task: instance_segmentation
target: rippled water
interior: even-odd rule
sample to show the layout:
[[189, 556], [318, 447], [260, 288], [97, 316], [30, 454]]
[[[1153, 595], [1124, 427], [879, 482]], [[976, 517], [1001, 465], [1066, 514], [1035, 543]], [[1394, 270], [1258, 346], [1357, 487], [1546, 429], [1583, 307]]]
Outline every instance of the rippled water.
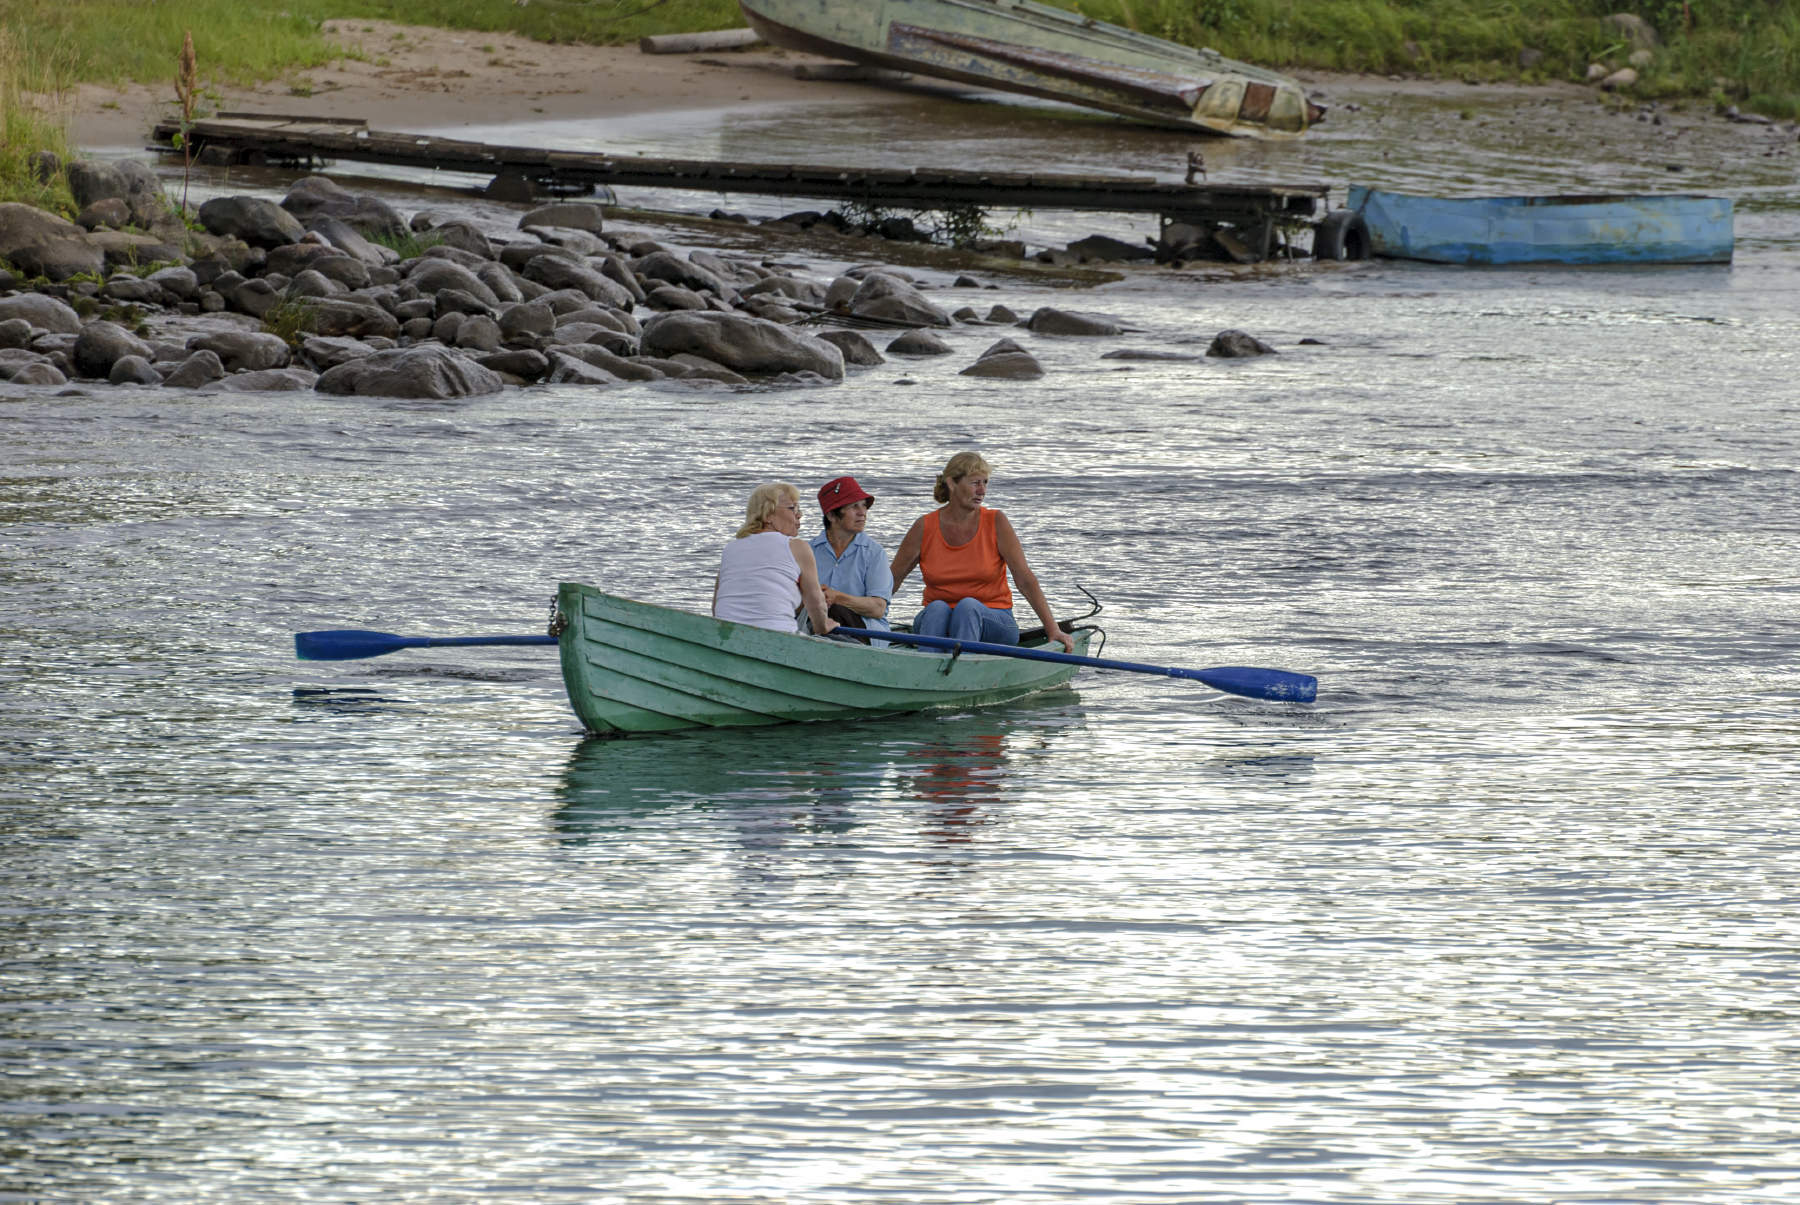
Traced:
[[[0, 1192], [26, 1200], [1159, 1201], [1778, 1201], [1796, 1194], [1796, 708], [1796, 215], [1772, 200], [1732, 269], [1470, 272], [1387, 264], [1303, 266], [1230, 282], [1164, 275], [1074, 295], [1011, 281], [954, 302], [1076, 305], [1117, 315], [1140, 333], [1103, 343], [964, 329], [949, 358], [888, 363], [830, 390], [536, 389], [454, 404], [0, 389], [0, 823], [5, 826]], [[1169, 665], [1265, 664], [1319, 675], [1316, 707], [1262, 706], [1163, 678], [1083, 674], [1074, 690], [979, 714], [619, 742], [584, 741], [543, 650], [428, 651], [339, 665], [293, 662], [292, 631], [355, 625], [411, 634], [539, 631], [559, 579], [698, 610], [747, 488], [769, 475], [811, 484], [848, 470], [879, 496], [870, 529], [892, 546], [950, 451], [977, 445], [1054, 601], [1074, 607], [1079, 581], [1104, 599], [1109, 655]], [[1098, 358], [1116, 345], [1197, 351], [1224, 326], [1247, 328], [1281, 349], [1262, 360], [1126, 363]], [[994, 385], [955, 372], [1001, 333], [1025, 341], [1050, 369], [1042, 383]]]

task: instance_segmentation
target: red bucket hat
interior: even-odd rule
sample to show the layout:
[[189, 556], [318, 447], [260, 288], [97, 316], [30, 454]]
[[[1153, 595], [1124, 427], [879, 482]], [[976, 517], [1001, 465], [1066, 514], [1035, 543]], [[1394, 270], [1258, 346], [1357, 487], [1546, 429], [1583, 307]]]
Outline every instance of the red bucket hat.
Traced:
[[875, 501], [874, 497], [863, 490], [852, 476], [840, 476], [827, 482], [818, 492], [818, 498], [822, 511], [826, 514], [859, 501], [866, 501], [872, 506]]

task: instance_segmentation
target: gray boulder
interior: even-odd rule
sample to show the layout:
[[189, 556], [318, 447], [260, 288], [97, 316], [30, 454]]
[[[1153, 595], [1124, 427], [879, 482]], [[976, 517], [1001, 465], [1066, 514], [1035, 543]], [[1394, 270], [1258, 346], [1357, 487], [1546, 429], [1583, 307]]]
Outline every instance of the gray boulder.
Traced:
[[570, 384], [594, 386], [609, 386], [623, 383], [620, 379], [605, 369], [559, 350], [548, 353], [549, 368], [544, 378], [548, 384]]
[[50, 362], [31, 362], [20, 367], [11, 374], [10, 383], [20, 385], [60, 386], [68, 383], [68, 378]]
[[1115, 320], [1103, 315], [1058, 309], [1053, 307], [1041, 307], [1033, 313], [1025, 326], [1035, 333], [1050, 335], [1084, 337], [1115, 336], [1123, 333], [1123, 329]]
[[482, 260], [494, 260], [496, 253], [494, 247], [484, 232], [467, 220], [458, 219], [445, 222], [433, 228], [431, 233], [440, 240], [437, 246], [454, 248], [475, 256]]
[[315, 299], [308, 303], [307, 312], [300, 324], [305, 332], [324, 337], [345, 337], [359, 339], [374, 337], [394, 339], [400, 336], [400, 320], [380, 306], [353, 296], [336, 296]]
[[304, 368], [291, 367], [266, 369], [228, 376], [221, 380], [217, 386], [220, 391], [239, 393], [252, 392], [290, 392], [311, 390], [315, 385], [318, 376]]
[[669, 251], [656, 251], [631, 264], [635, 274], [644, 281], [646, 290], [653, 293], [655, 288], [647, 282], [659, 281], [696, 292], [710, 292], [726, 300], [737, 295], [734, 286], [719, 275]]
[[949, 315], [929, 301], [913, 286], [893, 276], [881, 273], [871, 273], [863, 279], [847, 303], [849, 313], [861, 317], [904, 322], [916, 326], [950, 327], [954, 324]]
[[375, 396], [423, 399], [446, 399], [490, 394], [503, 390], [504, 382], [497, 373], [450, 349], [432, 344], [377, 352], [373, 356], [339, 365], [322, 374], [314, 387], [321, 393], [342, 395]]
[[0, 320], [0, 350], [13, 349], [24, 349], [29, 347], [34, 336], [33, 328], [30, 322], [23, 318], [14, 317]]
[[281, 207], [303, 221], [325, 216], [336, 218], [367, 238], [404, 239], [409, 233], [408, 225], [392, 207], [378, 198], [365, 194], [353, 194], [328, 177], [309, 176], [294, 182], [281, 203]]
[[156, 285], [169, 295], [179, 300], [192, 300], [197, 296], [199, 289], [198, 278], [193, 270], [185, 266], [175, 265], [158, 270], [145, 278]]
[[948, 344], [931, 332], [920, 329], [908, 331], [897, 337], [888, 344], [886, 350], [888, 354], [925, 357], [950, 354], [952, 350]]
[[373, 355], [377, 350], [374, 346], [355, 338], [336, 336], [312, 336], [301, 340], [300, 357], [315, 370], [322, 372], [341, 364]]
[[645, 302], [650, 308], [660, 311], [689, 310], [706, 310], [711, 308], [706, 298], [699, 293], [683, 287], [669, 284], [663, 284], [650, 289]]
[[452, 341], [455, 346], [468, 350], [480, 352], [496, 352], [501, 349], [503, 341], [498, 324], [491, 318], [484, 315], [469, 315], [460, 325]]
[[291, 353], [287, 344], [278, 336], [261, 331], [218, 331], [190, 338], [187, 345], [191, 351], [211, 351], [217, 354], [226, 370], [233, 373], [284, 367], [290, 362]]
[[620, 309], [631, 309], [635, 300], [626, 289], [600, 272], [582, 263], [553, 254], [539, 254], [526, 262], [520, 274], [553, 290], [577, 289], [589, 298]]
[[79, 274], [99, 275], [105, 267], [105, 254], [79, 226], [33, 206], [10, 202], [0, 204], [0, 258], [8, 261], [27, 277], [43, 276], [53, 281], [62, 281]]
[[406, 280], [423, 294], [433, 294], [444, 289], [455, 289], [475, 297], [486, 306], [498, 308], [500, 301], [471, 269], [443, 258], [422, 258], [414, 261], [415, 265]]
[[847, 365], [874, 366], [887, 362], [885, 358], [873, 345], [867, 337], [856, 331], [848, 330], [829, 330], [820, 332], [817, 337], [838, 347]]
[[1242, 358], [1277, 353], [1275, 348], [1240, 330], [1233, 329], [1220, 332], [1213, 340], [1206, 351], [1206, 355], [1227, 358]]
[[89, 231], [101, 228], [121, 229], [130, 224], [130, 210], [123, 198], [107, 197], [95, 201], [83, 207], [74, 219], [76, 224]]
[[541, 300], [519, 303], [506, 307], [500, 312], [498, 320], [503, 339], [512, 343], [528, 337], [541, 337], [549, 335], [556, 327], [556, 314], [549, 304]]
[[812, 372], [831, 380], [842, 380], [845, 371], [842, 353], [832, 343], [775, 323], [738, 314], [704, 311], [679, 311], [654, 316], [643, 325], [642, 348], [645, 354], [675, 358], [685, 353], [701, 356], [739, 374], [769, 376], [786, 372]]
[[137, 356], [148, 364], [154, 354], [149, 345], [117, 324], [109, 321], [93, 321], [83, 327], [70, 351], [70, 359], [78, 375], [85, 378], [107, 379], [115, 363], [124, 357]]
[[397, 262], [399, 254], [390, 248], [373, 243], [354, 227], [339, 218], [327, 213], [315, 213], [303, 220], [303, 226], [310, 233], [317, 234], [343, 253], [370, 267], [382, 266]]
[[252, 247], [270, 248], [301, 241], [306, 235], [306, 231], [295, 217], [275, 203], [261, 198], [242, 196], [217, 197], [204, 203], [199, 208], [198, 217], [203, 227], [213, 235], [240, 239]]
[[563, 227], [526, 227], [526, 232], [532, 234], [542, 243], [568, 250], [582, 257], [604, 253], [609, 245], [597, 235], [578, 229]]
[[519, 219], [519, 227], [523, 229], [534, 227], [564, 227], [595, 234], [600, 233], [603, 228], [603, 211], [600, 205], [589, 202], [564, 202], [541, 206], [528, 212]]
[[527, 348], [517, 348], [477, 356], [477, 362], [502, 376], [523, 381], [534, 381], [543, 377], [549, 366], [548, 359], [542, 352]]
[[1011, 339], [1001, 339], [982, 353], [975, 362], [961, 371], [960, 375], [1000, 379], [1029, 380], [1041, 378], [1045, 371], [1035, 357]]
[[126, 355], [115, 361], [107, 375], [108, 382], [114, 385], [133, 385], [161, 387], [165, 381], [148, 359], [138, 355]]
[[174, 368], [164, 380], [165, 387], [195, 389], [220, 379], [226, 375], [224, 365], [216, 352], [209, 350], [199, 350], [191, 353]]
[[23, 293], [13, 296], [0, 298], [0, 320], [17, 318], [27, 321], [37, 330], [66, 334], [78, 334], [82, 328], [81, 319], [74, 309], [60, 299], [37, 293]]

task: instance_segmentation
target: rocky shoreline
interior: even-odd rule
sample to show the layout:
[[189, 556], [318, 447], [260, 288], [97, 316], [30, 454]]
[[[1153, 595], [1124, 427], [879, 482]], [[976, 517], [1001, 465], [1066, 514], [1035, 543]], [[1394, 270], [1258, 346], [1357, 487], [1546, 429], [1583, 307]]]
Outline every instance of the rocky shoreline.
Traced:
[[[42, 163], [41, 168], [65, 171], [81, 212], [74, 223], [24, 204], [0, 205], [0, 381], [41, 387], [91, 383], [236, 392], [293, 391], [408, 398], [470, 397], [538, 383], [604, 386], [667, 379], [710, 388], [763, 382], [824, 386], [886, 359], [864, 331], [893, 334], [887, 354], [916, 357], [954, 353], [933, 331], [964, 325], [1014, 325], [1052, 335], [1119, 336], [1125, 331], [1105, 316], [1045, 307], [1022, 319], [1004, 306], [947, 310], [925, 295], [925, 285], [900, 268], [866, 263], [824, 282], [773, 261], [696, 249], [684, 255], [650, 239], [610, 233], [601, 203], [569, 200], [537, 206], [520, 216], [516, 237], [494, 238], [472, 222], [429, 208], [405, 217], [388, 202], [317, 175], [296, 180], [279, 203], [254, 196], [219, 196], [199, 206], [195, 231], [173, 210], [156, 175], [140, 161]], [[1040, 362], [1014, 340], [1001, 338], [960, 371], [967, 375], [1028, 381], [1044, 375]], [[1208, 354], [1262, 354], [1272, 349], [1238, 332], [1224, 332]], [[980, 282], [962, 275], [953, 287], [980, 288]]]

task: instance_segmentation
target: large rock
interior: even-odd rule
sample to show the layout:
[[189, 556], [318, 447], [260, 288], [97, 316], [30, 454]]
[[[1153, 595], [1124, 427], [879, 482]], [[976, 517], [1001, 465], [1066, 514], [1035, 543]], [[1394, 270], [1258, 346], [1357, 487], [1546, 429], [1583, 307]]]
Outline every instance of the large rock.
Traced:
[[1241, 330], [1231, 329], [1217, 334], [1206, 351], [1207, 356], [1227, 358], [1243, 358], [1277, 353], [1275, 348]]
[[306, 235], [306, 231], [295, 217], [275, 203], [262, 198], [243, 196], [230, 196], [211, 199], [200, 206], [197, 217], [208, 232], [221, 237], [236, 237], [252, 247], [270, 248], [301, 241]]
[[906, 332], [889, 342], [886, 348], [887, 353], [891, 355], [922, 356], [933, 356], [950, 354], [952, 349], [944, 340], [928, 331], [919, 329]]
[[905, 322], [915, 326], [951, 327], [953, 322], [949, 315], [929, 301], [914, 286], [887, 274], [871, 273], [862, 280], [847, 304], [850, 314], [861, 317]]
[[1103, 315], [1063, 310], [1052, 307], [1041, 307], [1033, 313], [1025, 325], [1035, 333], [1051, 335], [1092, 337], [1120, 335], [1124, 330], [1115, 320]]
[[107, 379], [116, 361], [128, 356], [137, 356], [147, 362], [154, 356], [150, 346], [114, 322], [96, 321], [84, 325], [75, 341], [69, 355], [78, 375], [85, 378]]
[[[636, 274], [646, 282], [658, 281], [695, 292], [710, 292], [723, 299], [729, 299], [737, 295], [734, 287], [719, 275], [669, 251], [656, 251], [632, 264]], [[654, 294], [654, 286], [645, 283], [646, 291]]]
[[1028, 380], [1040, 378], [1045, 374], [1041, 364], [1027, 351], [1013, 340], [1003, 338], [985, 350], [975, 362], [961, 371], [960, 375], [1001, 379]]
[[454, 289], [473, 296], [486, 306], [498, 309], [500, 303], [499, 298], [467, 267], [443, 258], [420, 258], [406, 279], [423, 294], [433, 294], [443, 289]]
[[619, 284], [585, 263], [552, 253], [542, 253], [527, 261], [520, 273], [525, 279], [535, 281], [553, 290], [577, 289], [589, 298], [617, 308], [629, 310], [636, 300]]
[[871, 367], [887, 363], [887, 358], [859, 331], [819, 331], [819, 337], [844, 353], [844, 364], [856, 364], [861, 367]]
[[287, 344], [277, 335], [256, 331], [218, 331], [190, 338], [187, 345], [190, 351], [211, 351], [217, 354], [226, 370], [233, 373], [284, 367], [290, 362], [291, 353]]
[[81, 319], [74, 309], [58, 298], [36, 293], [23, 293], [14, 296], [0, 297], [0, 320], [19, 318], [29, 322], [33, 328], [53, 333], [78, 334], [82, 328]]
[[272, 368], [228, 376], [218, 383], [218, 389], [228, 392], [290, 392], [305, 391], [314, 388], [318, 376], [308, 370], [290, 365], [284, 368]]
[[397, 262], [399, 254], [390, 248], [373, 243], [354, 227], [341, 219], [326, 213], [315, 213], [304, 220], [303, 225], [308, 232], [317, 234], [339, 250], [371, 267], [377, 267]]
[[399, 338], [400, 324], [396, 317], [375, 304], [347, 296], [336, 296], [313, 300], [308, 303], [306, 313], [300, 324], [302, 330], [323, 337], [347, 337], [361, 339], [370, 337]]
[[518, 224], [521, 229], [532, 227], [566, 227], [597, 234], [603, 229], [603, 211], [600, 205], [589, 202], [564, 202], [546, 205], [532, 210], [521, 217]]
[[32, 206], [18, 203], [0, 203], [0, 258], [8, 261], [28, 277], [42, 276], [54, 281], [62, 281], [79, 274], [99, 275], [105, 267], [105, 254], [78, 225]]
[[768, 321], [737, 314], [708, 311], [679, 311], [654, 316], [644, 324], [641, 348], [645, 355], [672, 357], [692, 353], [739, 373], [754, 376], [770, 376], [786, 372], [811, 372], [830, 380], [841, 380], [845, 373], [843, 356], [837, 347], [823, 340]]
[[281, 203], [281, 207], [304, 222], [324, 215], [337, 218], [367, 238], [404, 239], [410, 232], [407, 224], [393, 208], [378, 198], [365, 194], [353, 194], [328, 177], [309, 176], [294, 182]]
[[220, 379], [227, 374], [222, 361], [216, 352], [209, 350], [199, 350], [191, 353], [174, 368], [164, 380], [165, 387], [195, 389]]
[[378, 352], [370, 357], [341, 364], [320, 375], [315, 387], [319, 393], [427, 399], [446, 399], [497, 393], [505, 387], [500, 375], [447, 348], [432, 344]]

